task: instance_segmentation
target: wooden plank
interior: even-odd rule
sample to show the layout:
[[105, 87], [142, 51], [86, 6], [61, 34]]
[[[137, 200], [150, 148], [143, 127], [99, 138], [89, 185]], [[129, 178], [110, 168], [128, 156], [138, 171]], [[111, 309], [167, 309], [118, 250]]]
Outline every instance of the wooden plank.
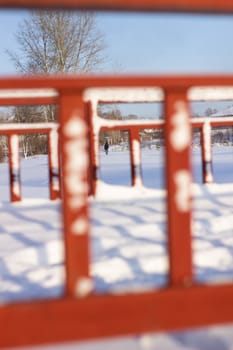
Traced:
[[203, 13], [233, 13], [233, 4], [231, 1], [209, 0], [133, 0], [59, 0], [33, 0], [35, 1], [27, 0], [0, 0], [0, 7], [7, 8], [19, 8], [17, 9], [26, 8], [66, 8], [89, 9], [93, 10], [136, 11], [172, 12]]
[[60, 99], [59, 118], [61, 129], [61, 151], [62, 159], [61, 166], [62, 182], [63, 212], [65, 251], [66, 287], [66, 295], [71, 296], [82, 297], [90, 292], [92, 288], [91, 280], [89, 278], [89, 231], [88, 196], [88, 167], [89, 163], [88, 146], [88, 123], [84, 111], [84, 104], [81, 92], [77, 93], [63, 93]]
[[56, 300], [31, 302], [19, 304], [5, 305], [0, 308], [0, 325], [1, 331], [0, 348], [14, 346], [62, 342], [66, 341], [81, 340], [123, 335], [136, 334], [144, 332], [180, 330], [186, 328], [233, 322], [233, 305], [232, 301], [233, 285], [214, 285], [212, 286], [199, 286], [187, 288], [172, 288], [140, 294], [94, 296], [79, 300], [71, 298]]
[[[0, 89], [8, 90], [17, 89], [44, 89], [51, 88], [55, 89], [59, 92], [61, 90], [68, 90], [73, 91], [73, 89], [101, 88], [122, 87], [151, 87], [158, 86], [164, 89], [167, 88], [190, 88], [194, 86], [206, 87], [222, 87], [233, 87], [233, 75], [229, 74], [227, 75], [206, 75], [201, 76], [195, 75], [187, 75], [183, 76], [177, 75], [125, 75], [88, 76], [88, 75], [83, 76], [63, 77], [56, 76], [40, 77], [42, 76], [34, 77], [19, 77], [21, 76], [5, 78], [0, 78]], [[228, 95], [228, 99], [232, 99], [233, 93], [233, 89], [231, 98]], [[216, 98], [216, 100], [222, 100], [221, 96], [220, 98]], [[207, 98], [201, 100], [209, 100]]]
[[57, 98], [49, 97], [51, 98], [45, 97], [46, 98], [41, 97], [39, 98], [29, 98], [31, 99], [25, 98], [0, 98], [0, 105], [3, 106], [11, 106], [30, 105], [36, 105], [47, 104], [45, 105], [52, 104], [56, 104], [57, 102]]
[[191, 168], [189, 156], [190, 152], [189, 148], [191, 143], [191, 130], [188, 103], [185, 90], [167, 90], [165, 97], [165, 163], [166, 181], [165, 188], [167, 188], [168, 242], [170, 266], [170, 285], [184, 285], [192, 283], [192, 262], [191, 239]]

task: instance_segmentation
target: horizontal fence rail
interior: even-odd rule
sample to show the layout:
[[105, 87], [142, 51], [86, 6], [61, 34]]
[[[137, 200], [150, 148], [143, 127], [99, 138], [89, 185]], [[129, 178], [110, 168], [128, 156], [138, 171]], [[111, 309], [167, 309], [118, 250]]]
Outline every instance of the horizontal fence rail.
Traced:
[[146, 1], [138, 0], [131, 1], [117, 0], [112, 0], [111, 2], [104, 0], [59, 0], [61, 1], [53, 0], [34, 0], [33, 2], [30, 0], [0, 0], [0, 7], [5, 8], [34, 8], [73, 9], [91, 10], [130, 11], [146, 11], [167, 12], [210, 13], [224, 13], [226, 14], [233, 13], [233, 6], [230, 1], [222, 2], [215, 0], [190, 0], [188, 3], [184, 0], [144, 0]]
[[[174, 330], [220, 323], [233, 322], [233, 284], [211, 285], [200, 285], [193, 279], [193, 254], [191, 246], [192, 225], [190, 144], [192, 127], [204, 128], [203, 139], [209, 134], [210, 126], [221, 125], [232, 125], [232, 120], [191, 119], [189, 106], [190, 98], [199, 99], [205, 95], [192, 89], [206, 86], [212, 90], [217, 86], [232, 94], [233, 77], [139, 77], [124, 77], [36, 78], [0, 79], [0, 90], [49, 89], [56, 92], [52, 100], [58, 105], [59, 115], [59, 141], [61, 162], [51, 159], [51, 167], [60, 163], [61, 176], [63, 233], [65, 252], [65, 292], [62, 297], [54, 300], [32, 301], [0, 306], [0, 325], [1, 329], [0, 348], [74, 340], [80, 340], [139, 333]], [[169, 282], [165, 288], [148, 292], [141, 291], [118, 295], [96, 295], [90, 274], [89, 239], [90, 225], [88, 199], [88, 183], [93, 183], [95, 176], [91, 175], [91, 168], [99, 165], [95, 162], [97, 138], [101, 130], [121, 127], [130, 130], [130, 139], [133, 185], [140, 185], [139, 130], [147, 127], [164, 128], [166, 153], [165, 159], [167, 199], [167, 228], [169, 264]], [[157, 98], [164, 101], [164, 121], [145, 123], [128, 122], [124, 125], [96, 118], [96, 109], [99, 99], [96, 94], [88, 97], [92, 88], [150, 88], [159, 87]], [[11, 138], [11, 153], [18, 154], [17, 137], [26, 131], [19, 128], [15, 129], [8, 131], [3, 129], [1, 133]], [[57, 125], [42, 131], [49, 134], [57, 132]], [[26, 132], [41, 132], [40, 126], [35, 130], [33, 124]], [[31, 100], [25, 94], [22, 101], [31, 105]], [[209, 140], [203, 141], [204, 147], [209, 148]], [[220, 96], [219, 90], [214, 95], [215, 99]], [[56, 150], [57, 142], [51, 142]], [[16, 104], [21, 102], [17, 96]], [[10, 101], [14, 105], [14, 97]]]

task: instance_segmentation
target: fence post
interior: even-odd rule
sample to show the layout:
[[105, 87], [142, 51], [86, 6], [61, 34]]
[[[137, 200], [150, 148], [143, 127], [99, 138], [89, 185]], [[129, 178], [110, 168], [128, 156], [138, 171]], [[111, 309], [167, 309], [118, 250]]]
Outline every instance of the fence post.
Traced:
[[213, 183], [213, 166], [212, 161], [211, 140], [211, 127], [209, 122], [205, 121], [201, 129], [201, 138], [202, 168], [202, 175], [203, 183]]
[[10, 197], [12, 202], [19, 201], [21, 201], [21, 187], [20, 170], [19, 149], [19, 138], [17, 134], [10, 134], [8, 137], [9, 157], [9, 167], [10, 187]]
[[97, 188], [98, 175], [99, 149], [99, 132], [96, 132], [95, 128], [94, 113], [95, 103], [90, 101], [89, 101], [85, 103], [85, 108], [86, 116], [88, 123], [88, 131], [89, 135], [88, 139], [89, 145], [89, 152], [90, 162], [88, 178], [89, 188], [88, 192], [90, 196], [91, 195], [95, 196]]
[[191, 181], [190, 158], [190, 153], [189, 149], [191, 140], [191, 130], [189, 116], [188, 103], [186, 97], [186, 90], [167, 90], [165, 98], [165, 114], [166, 118], [165, 127], [166, 163], [166, 172], [168, 224], [168, 245], [170, 265], [170, 286], [186, 286], [192, 284], [192, 262], [191, 239]]
[[55, 200], [61, 197], [60, 184], [59, 176], [60, 178], [59, 169], [59, 160], [58, 133], [57, 129], [54, 129], [54, 128], [49, 131], [48, 136], [48, 149], [49, 171], [49, 180], [50, 198], [51, 200]]
[[129, 132], [130, 146], [130, 151], [131, 171], [131, 182], [132, 186], [142, 186], [142, 177], [141, 158], [140, 141], [139, 137], [139, 133], [137, 129], [133, 128], [131, 128]]
[[61, 91], [60, 102], [61, 141], [61, 150], [62, 160], [61, 164], [63, 200], [64, 239], [65, 243], [66, 292], [67, 295], [73, 297], [83, 297], [89, 294], [92, 289], [92, 282], [89, 276], [89, 226], [88, 203], [88, 168], [89, 164], [88, 145], [88, 125], [85, 114], [85, 108], [82, 96], [82, 91], [69, 90]]

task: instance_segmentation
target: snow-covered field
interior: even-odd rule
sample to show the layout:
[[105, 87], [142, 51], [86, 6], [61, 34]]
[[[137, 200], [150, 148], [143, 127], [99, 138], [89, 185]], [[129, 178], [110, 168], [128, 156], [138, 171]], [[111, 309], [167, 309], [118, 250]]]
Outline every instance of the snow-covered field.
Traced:
[[[144, 288], [158, 288], [166, 284], [168, 264], [166, 250], [166, 219], [165, 192], [163, 188], [163, 150], [142, 150], [144, 188], [140, 190], [130, 189], [129, 152], [110, 152], [108, 156], [101, 153], [100, 177], [101, 181], [97, 199], [90, 199], [91, 227], [91, 253], [92, 259], [91, 270], [94, 280], [95, 290], [99, 293], [116, 290], [128, 290]], [[62, 294], [64, 277], [62, 265], [63, 261], [63, 248], [61, 240], [60, 203], [48, 201], [48, 191], [47, 156], [37, 156], [22, 161], [23, 202], [15, 204], [9, 203], [8, 172], [7, 164], [0, 164], [0, 193], [1, 197], [0, 226], [0, 303], [11, 302], [16, 300], [52, 297]], [[233, 280], [233, 146], [213, 148], [215, 184], [209, 185], [201, 185], [200, 148], [194, 148], [192, 155], [194, 179], [193, 192], [194, 223], [193, 227], [194, 277], [201, 283], [206, 282], [211, 283], [224, 280]], [[233, 326], [213, 327], [196, 331], [165, 334], [145, 335], [95, 342], [66, 345], [61, 349], [95, 350], [100, 349], [130, 349], [134, 350], [143, 349], [206, 349], [222, 350], [233, 349]], [[51, 348], [43, 346], [44, 350]]]

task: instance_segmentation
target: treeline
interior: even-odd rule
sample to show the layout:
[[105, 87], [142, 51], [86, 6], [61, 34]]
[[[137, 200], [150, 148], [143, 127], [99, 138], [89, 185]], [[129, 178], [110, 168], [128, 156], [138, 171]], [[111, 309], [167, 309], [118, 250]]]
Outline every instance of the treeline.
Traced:
[[[56, 106], [20, 106], [12, 109], [10, 108], [0, 114], [0, 123], [39, 123], [44, 123], [49, 122], [56, 121]], [[23, 157], [26, 158], [29, 156], [40, 154], [48, 154], [48, 144], [47, 135], [40, 133], [36, 134], [24, 134], [19, 136], [20, 151]], [[0, 134], [0, 162], [4, 161], [8, 154], [8, 141], [6, 136]]]
[[[57, 122], [57, 107], [53, 105], [44, 105], [42, 106], [18, 106], [13, 108], [3, 109], [0, 112], [0, 123], [36, 123]], [[48, 144], [47, 135], [39, 133], [37, 134], [25, 134], [19, 136], [21, 155], [25, 158], [39, 154], [48, 154]], [[112, 130], [101, 132], [99, 136], [99, 141], [102, 146], [107, 139], [111, 145], [117, 145], [123, 143], [128, 143], [129, 137], [127, 130]], [[233, 127], [226, 128], [216, 127], [212, 129], [212, 143], [229, 144], [233, 144]], [[161, 145], [164, 143], [164, 133], [163, 129], [142, 129], [140, 132], [140, 139], [142, 143], [147, 144], [155, 142]], [[113, 120], [119, 120], [140, 119], [137, 115], [133, 114], [123, 115], [119, 109], [114, 108], [108, 111], [98, 110], [98, 115], [102, 118]], [[0, 162], [2, 162], [8, 154], [8, 146], [7, 137], [3, 135], [0, 135]], [[193, 130], [193, 144], [200, 145], [200, 131], [198, 127]], [[204, 115], [210, 116], [217, 111], [215, 110], [211, 110], [209, 107]]]
[[[99, 137], [99, 141], [102, 146], [107, 138], [109, 142], [114, 145], [124, 142], [128, 142], [129, 137], [127, 129], [125, 130], [116, 130], [104, 131], [100, 133]], [[104, 112], [100, 110], [98, 111], [98, 115], [102, 118], [112, 120], [124, 120], [141, 119], [141, 118], [134, 114], [123, 115], [121, 111], [118, 109], [113, 109], [107, 112]], [[143, 140], [162, 139], [163, 137], [163, 130], [161, 129], [142, 129], [140, 132], [140, 139]]]

